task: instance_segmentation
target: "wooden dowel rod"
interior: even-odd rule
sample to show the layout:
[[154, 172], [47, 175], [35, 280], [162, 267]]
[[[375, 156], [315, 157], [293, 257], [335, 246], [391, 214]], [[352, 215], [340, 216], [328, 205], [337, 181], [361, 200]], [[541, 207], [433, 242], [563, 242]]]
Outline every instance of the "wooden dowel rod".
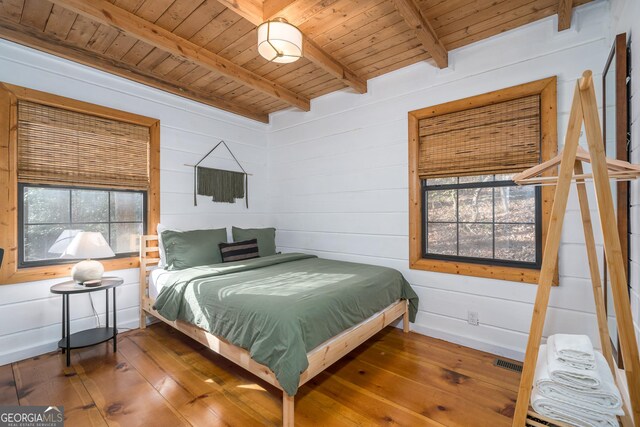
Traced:
[[[539, 187], [548, 187], [555, 186], [558, 184], [555, 182], [547, 182], [541, 183], [531, 182], [527, 182], [523, 184], [521, 185], [523, 185]], [[626, 179], [621, 179], [615, 180], [618, 182], [627, 182], [637, 179], [635, 178], [628, 178]], [[587, 180], [584, 182], [591, 182], [591, 180]]]
[[[532, 178], [516, 181], [515, 180], [516, 184], [521, 185], [540, 184], [555, 185], [557, 181], [557, 177], [535, 177], [537, 178]], [[639, 174], [635, 173], [629, 173], [621, 174], [613, 173], [609, 176], [616, 181], [629, 181], [634, 180], [638, 178]], [[582, 174], [581, 176], [577, 176], [576, 179], [572, 179], [572, 182], [576, 182], [576, 180], [580, 180], [586, 182], [594, 180], [592, 174]]]
[[[621, 171], [617, 172], [609, 172], [609, 178], [626, 177], [634, 178], [640, 176], [640, 171]], [[538, 177], [523, 179], [515, 182], [524, 182], [536, 180], [547, 181], [553, 181], [559, 178], [556, 176], [549, 177]], [[579, 179], [578, 180], [590, 179], [594, 178], [592, 174], [582, 174], [573, 176], [573, 180]]]

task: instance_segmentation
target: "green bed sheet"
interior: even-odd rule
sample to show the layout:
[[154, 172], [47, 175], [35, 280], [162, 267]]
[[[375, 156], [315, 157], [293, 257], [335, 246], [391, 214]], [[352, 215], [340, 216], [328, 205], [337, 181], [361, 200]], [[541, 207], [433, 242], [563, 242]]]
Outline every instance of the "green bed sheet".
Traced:
[[275, 374], [280, 384], [289, 395], [295, 395], [301, 373], [308, 367], [307, 352], [400, 299], [409, 299], [410, 319], [415, 320], [419, 298], [399, 271], [384, 267], [323, 259], [311, 255], [294, 253], [276, 255], [243, 261], [190, 268], [172, 273], [155, 302], [155, 309], [168, 320], [182, 320], [196, 325], [248, 351], [254, 360], [269, 367]]

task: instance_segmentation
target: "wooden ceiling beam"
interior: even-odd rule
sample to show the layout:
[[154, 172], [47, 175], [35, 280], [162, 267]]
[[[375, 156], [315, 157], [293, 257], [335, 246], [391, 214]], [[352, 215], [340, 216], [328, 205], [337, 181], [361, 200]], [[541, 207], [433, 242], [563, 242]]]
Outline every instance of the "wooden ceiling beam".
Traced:
[[303, 52], [304, 56], [329, 74], [346, 84], [359, 93], [363, 94], [367, 92], [367, 82], [326, 52], [308, 37], [304, 37]]
[[263, 15], [265, 19], [272, 19], [277, 17], [281, 17], [286, 19], [294, 25], [299, 25], [303, 23], [312, 15], [330, 6], [338, 0], [265, 0], [263, 6]]
[[558, 31], [562, 31], [571, 28], [571, 18], [573, 6], [573, 0], [558, 0]]
[[410, 28], [414, 30], [418, 39], [426, 50], [434, 60], [439, 68], [446, 68], [448, 65], [448, 53], [446, 49], [426, 17], [422, 13], [415, 0], [391, 0], [399, 13], [403, 18]]
[[[367, 83], [355, 73], [303, 34], [303, 56], [331, 75], [352, 88], [359, 93], [367, 93]], [[257, 26], [268, 20], [277, 16], [286, 17], [286, 14], [282, 16], [278, 14], [288, 7], [303, 0], [281, 0], [265, 1], [264, 8], [257, 9], [256, 4], [259, 0], [217, 0], [223, 5], [230, 9]], [[296, 20], [286, 19], [294, 25], [300, 25]]]
[[264, 0], [263, 5], [263, 16], [271, 18], [278, 16], [278, 14], [290, 5], [298, 0]]
[[0, 16], [0, 38], [4, 39], [72, 61], [116, 75], [123, 78], [155, 88], [198, 102], [261, 122], [268, 123], [269, 119], [268, 115], [259, 111], [242, 107], [221, 98], [210, 95], [204, 95], [188, 88], [180, 86], [151, 74], [140, 71], [136, 67], [95, 52], [88, 52], [66, 41], [28, 26], [24, 26]]
[[219, 3], [235, 12], [237, 14], [257, 26], [264, 22], [263, 17], [263, 6], [261, 0], [218, 0]]
[[86, 17], [124, 32], [140, 40], [177, 57], [196, 64], [280, 100], [284, 101], [305, 111], [309, 111], [310, 107], [309, 99], [283, 87], [185, 39], [157, 25], [143, 19], [132, 13], [120, 8], [105, 0], [50, 0], [56, 4]]

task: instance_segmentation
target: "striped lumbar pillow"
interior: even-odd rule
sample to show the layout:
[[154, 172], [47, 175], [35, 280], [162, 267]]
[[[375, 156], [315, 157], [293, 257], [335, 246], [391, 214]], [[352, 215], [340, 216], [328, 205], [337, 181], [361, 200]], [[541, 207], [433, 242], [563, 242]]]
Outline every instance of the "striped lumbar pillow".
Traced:
[[232, 243], [220, 243], [219, 246], [222, 258], [222, 262], [229, 262], [250, 259], [259, 257], [259, 255], [257, 239], [252, 239], [244, 241]]

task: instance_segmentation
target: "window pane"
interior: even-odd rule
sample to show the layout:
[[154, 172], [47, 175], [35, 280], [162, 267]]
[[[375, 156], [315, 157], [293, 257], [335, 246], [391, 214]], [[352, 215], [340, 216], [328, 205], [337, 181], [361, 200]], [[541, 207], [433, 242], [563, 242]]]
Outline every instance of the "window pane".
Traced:
[[28, 225], [24, 227], [24, 244], [23, 253], [24, 261], [28, 262], [49, 259], [58, 259], [61, 253], [52, 253], [48, 251], [53, 246], [57, 239], [68, 226], [62, 225]]
[[143, 222], [143, 196], [141, 193], [127, 192], [111, 192], [111, 221], [124, 222]]
[[456, 190], [440, 190], [438, 191], [427, 191], [427, 222], [456, 222]]
[[437, 185], [443, 185], [456, 184], [457, 182], [457, 178], [455, 177], [451, 177], [447, 178], [437, 178], [427, 179], [426, 181], [426, 185], [430, 186]]
[[[456, 257], [505, 261], [519, 263], [536, 264], [536, 187], [521, 187], [512, 182], [513, 173], [493, 175], [459, 177], [457, 183], [449, 181], [450, 189], [425, 188], [425, 257], [440, 255]], [[434, 185], [444, 183], [439, 180], [426, 180], [427, 184]], [[495, 186], [497, 181], [506, 182], [508, 186]]]
[[57, 237], [54, 243], [50, 246], [49, 250], [50, 254], [55, 254], [58, 258], [65, 250], [79, 232], [88, 231], [94, 231], [101, 232], [106, 240], [108, 237], [108, 224], [101, 223], [103, 224], [69, 224], [64, 229]]
[[531, 186], [516, 186], [512, 187], [503, 187], [495, 188], [495, 218], [496, 223], [535, 223], [535, 188]]
[[46, 223], [67, 223], [70, 221], [69, 202], [70, 194], [69, 190], [42, 187], [38, 188], [30, 187], [24, 187], [24, 218], [27, 223], [31, 224]]
[[495, 175], [495, 180], [498, 181], [512, 181], [514, 176], [517, 174], [512, 173], [510, 174], [499, 174]]
[[495, 224], [495, 257], [498, 259], [528, 262], [536, 262], [535, 225], [503, 225]]
[[93, 224], [83, 224], [74, 226], [84, 231], [97, 232], [101, 232], [106, 241], [109, 242], [109, 224], [105, 223], [97, 223]]
[[110, 246], [115, 253], [125, 253], [136, 252], [139, 248], [138, 239], [143, 230], [143, 223], [113, 223], [111, 226], [111, 241]]
[[24, 201], [20, 208], [23, 213], [24, 222], [22, 226], [23, 241], [19, 244], [23, 263], [43, 261], [48, 264], [60, 261], [60, 256], [78, 233], [82, 231], [101, 232], [116, 254], [138, 252], [138, 236], [144, 232], [144, 193], [111, 190], [72, 188], [57, 188], [24, 186]]
[[429, 223], [427, 226], [427, 252], [432, 254], [449, 255], [457, 255], [457, 247], [456, 249], [457, 241], [457, 224], [447, 224]]
[[459, 224], [459, 255], [462, 256], [482, 258], [493, 258], [493, 245], [492, 224]]
[[460, 176], [459, 181], [461, 184], [466, 183], [473, 183], [492, 182], [493, 180], [493, 175], [481, 175], [479, 176], [469, 176], [461, 177]]
[[472, 189], [464, 189], [458, 190], [459, 218], [460, 222], [493, 222], [493, 188], [474, 188]]
[[108, 201], [109, 191], [75, 189], [73, 189], [72, 192], [72, 221], [81, 223], [90, 222], [108, 222], [109, 200]]

